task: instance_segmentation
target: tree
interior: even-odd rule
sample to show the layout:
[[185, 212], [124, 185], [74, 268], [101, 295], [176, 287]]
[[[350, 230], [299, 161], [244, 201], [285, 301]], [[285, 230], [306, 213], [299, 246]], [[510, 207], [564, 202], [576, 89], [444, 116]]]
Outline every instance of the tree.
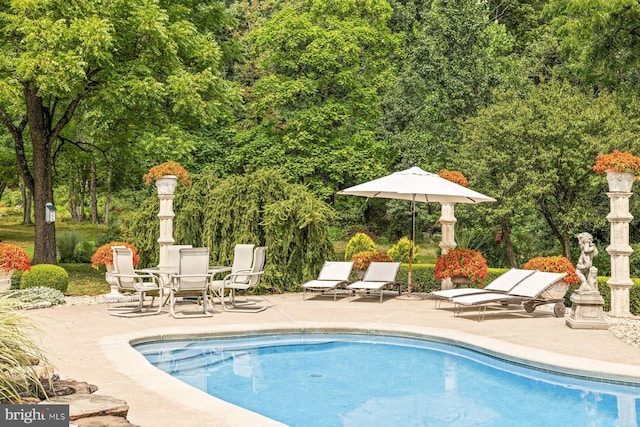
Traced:
[[566, 55], [569, 68], [583, 84], [590, 85], [596, 91], [602, 89], [610, 91], [618, 89], [625, 93], [638, 95], [637, 72], [640, 62], [640, 6], [636, 0], [554, 0], [549, 2], [546, 11], [551, 21], [551, 25], [560, 39], [561, 50]]
[[398, 45], [397, 38], [391, 34], [387, 25], [391, 10], [386, 0], [332, 0], [317, 2], [304, 0], [293, 2], [275, 13], [262, 25], [252, 31], [247, 39], [251, 51], [255, 53], [255, 72], [252, 80], [245, 76], [247, 99], [246, 119], [240, 123], [240, 130], [235, 139], [235, 146], [229, 159], [236, 173], [255, 170], [261, 167], [281, 167], [293, 181], [307, 184], [313, 192], [325, 199], [331, 198], [337, 188], [365, 178], [382, 175], [389, 161], [386, 148], [376, 134], [380, 116], [380, 91], [393, 77], [390, 57]]
[[394, 87], [386, 94], [384, 105], [384, 126], [387, 131], [391, 147], [399, 154], [399, 168], [420, 165], [428, 170], [437, 170], [448, 167], [451, 158], [455, 156], [455, 143], [461, 137], [457, 121], [474, 115], [476, 110], [490, 102], [494, 88], [503, 86], [513, 64], [510, 57], [513, 42], [502, 25], [490, 21], [487, 3], [462, 0], [433, 0], [424, 2], [398, 1], [395, 10], [394, 29], [404, 31], [406, 58], [402, 61]]
[[[100, 112], [108, 114], [111, 123], [118, 122], [124, 127], [129, 127], [126, 142], [131, 150], [137, 145], [136, 137], [143, 136], [149, 139], [172, 127], [189, 126], [212, 121], [224, 113], [235, 98], [221, 76], [220, 49], [210, 31], [202, 31], [193, 21], [195, 15], [208, 22], [220, 14], [220, 4], [185, 0], [163, 4], [157, 1], [126, 0], [102, 1], [81, 0], [77, 1], [53, 0], [46, 2], [18, 2], [1, 0], [0, 7], [0, 118], [14, 141], [19, 173], [34, 196], [35, 230], [34, 263], [56, 263], [55, 224], [45, 222], [45, 203], [54, 202], [52, 156], [59, 143], [77, 141], [65, 133], [82, 108], [85, 118], [100, 105]], [[32, 159], [25, 156], [25, 143], [31, 143]]]
[[[174, 209], [176, 213], [174, 238], [177, 244], [188, 244], [209, 247], [212, 262], [221, 265], [229, 265], [233, 260], [234, 248], [237, 243], [248, 243], [268, 246], [267, 257], [268, 263], [260, 288], [269, 287], [271, 291], [282, 292], [296, 290], [299, 284], [316, 276], [324, 261], [332, 258], [333, 250], [329, 236], [328, 226], [335, 217], [335, 211], [328, 205], [312, 195], [304, 186], [287, 182], [282, 171], [262, 169], [252, 173], [220, 179], [210, 168], [192, 177], [193, 185], [178, 188], [174, 202]], [[130, 233], [129, 239], [140, 251], [142, 264], [150, 265], [157, 263], [159, 230], [157, 216], [159, 205], [158, 197], [154, 193], [124, 222]]]
[[461, 146], [460, 164], [466, 175], [474, 178], [473, 183], [481, 191], [496, 195], [498, 202], [490, 207], [487, 218], [508, 234], [511, 229], [532, 221], [533, 208], [546, 224], [548, 237], [555, 238], [563, 255], [570, 259], [570, 245], [578, 231], [606, 228], [605, 217], [608, 205], [602, 178], [590, 170], [598, 153], [612, 151], [614, 147], [623, 150], [637, 150], [638, 120], [622, 109], [614, 97], [603, 93], [598, 97], [588, 96], [566, 83], [554, 81], [535, 87], [523, 97], [513, 90], [502, 96], [497, 103], [479, 111], [477, 117], [468, 119], [465, 124], [466, 137]]

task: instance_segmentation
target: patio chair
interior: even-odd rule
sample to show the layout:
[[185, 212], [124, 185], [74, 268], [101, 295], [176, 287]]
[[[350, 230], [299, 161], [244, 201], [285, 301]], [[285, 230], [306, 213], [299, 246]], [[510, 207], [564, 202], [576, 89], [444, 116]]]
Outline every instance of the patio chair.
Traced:
[[371, 262], [365, 273], [362, 281], [357, 281], [345, 287], [350, 293], [350, 298], [357, 293], [364, 296], [370, 296], [379, 294], [380, 299], [380, 303], [383, 301], [384, 289], [388, 287], [397, 287], [399, 295], [401, 292], [401, 287], [395, 280], [400, 264], [399, 262]]
[[301, 285], [303, 289], [303, 300], [306, 300], [306, 291], [319, 292], [323, 295], [328, 292], [333, 291], [334, 301], [336, 301], [338, 289], [349, 283], [349, 279], [353, 266], [353, 262], [346, 262], [326, 261], [321, 269], [317, 279], [309, 281]]
[[460, 288], [435, 291], [429, 293], [428, 297], [435, 299], [435, 305], [436, 309], [440, 307], [442, 301], [450, 300], [455, 297], [466, 295], [484, 293], [488, 292], [507, 293], [514, 287], [523, 280], [535, 273], [536, 270], [525, 270], [512, 268], [495, 279], [484, 288]]
[[[211, 276], [209, 272], [209, 248], [183, 248], [179, 250], [180, 257], [179, 261], [178, 274], [169, 274], [170, 310], [170, 314], [175, 318], [209, 317], [213, 315], [208, 309], [208, 288]], [[175, 310], [177, 300], [181, 297], [196, 297], [201, 301], [202, 309], [202, 313], [188, 314], [184, 310], [177, 314]]]
[[[114, 316], [127, 317], [154, 315], [160, 313], [162, 308], [163, 285], [159, 277], [155, 274], [134, 269], [133, 262], [133, 253], [131, 249], [123, 246], [113, 246], [113, 252], [114, 272], [112, 275], [120, 290], [139, 293], [139, 301], [137, 305], [121, 305], [108, 308], [115, 312], [109, 313]], [[157, 310], [149, 312], [157, 295], [159, 298]], [[147, 307], [144, 306], [146, 296], [152, 296], [151, 301]]]
[[[229, 272], [232, 274], [242, 271], [251, 270], [253, 262], [255, 244], [236, 244], [234, 250], [234, 255], [233, 262], [231, 267], [213, 266], [209, 267], [210, 271], [215, 271], [216, 273]], [[209, 288], [213, 297], [218, 297], [222, 301], [224, 294], [221, 292], [224, 280], [211, 280]]]
[[548, 272], [534, 271], [534, 273], [521, 281], [506, 293], [494, 292], [485, 292], [460, 296], [451, 298], [450, 301], [454, 303], [456, 307], [455, 315], [459, 316], [466, 307], [473, 307], [478, 308], [479, 320], [483, 320], [488, 306], [496, 303], [498, 307], [507, 308], [512, 305], [522, 305], [527, 313], [533, 313], [536, 307], [548, 304], [554, 304], [553, 312], [556, 317], [560, 317], [564, 316], [566, 309], [564, 302], [564, 298], [552, 299], [547, 299], [540, 297], [547, 289], [565, 277], [567, 273], [552, 273]]
[[226, 311], [249, 312], [259, 312], [265, 310], [266, 306], [256, 306], [252, 301], [247, 301], [240, 302], [235, 300], [235, 295], [237, 290], [246, 290], [259, 284], [261, 276], [264, 272], [264, 268], [266, 263], [266, 246], [255, 247], [253, 258], [252, 268], [248, 270], [241, 270], [226, 276], [223, 280], [222, 286], [220, 289], [221, 295], [224, 295], [227, 290], [230, 292], [229, 299], [229, 303], [225, 302], [224, 298], [221, 298], [222, 308]]

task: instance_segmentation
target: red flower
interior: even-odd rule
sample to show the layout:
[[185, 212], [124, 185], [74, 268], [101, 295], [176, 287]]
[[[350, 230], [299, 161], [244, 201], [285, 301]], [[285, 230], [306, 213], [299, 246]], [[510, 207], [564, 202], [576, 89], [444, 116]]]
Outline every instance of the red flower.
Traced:
[[166, 162], [155, 166], [150, 169], [147, 174], [143, 175], [143, 180], [146, 186], [148, 185], [153, 181], [167, 175], [175, 175], [178, 179], [178, 183], [181, 185], [190, 185], [191, 183], [188, 173], [184, 167], [175, 161], [168, 161]]
[[439, 279], [455, 277], [456, 276], [463, 276], [475, 282], [484, 279], [488, 273], [488, 265], [481, 253], [475, 250], [463, 248], [457, 248], [450, 251], [445, 255], [441, 255], [436, 261], [435, 270], [435, 277]]
[[450, 171], [446, 169], [438, 171], [438, 175], [443, 178], [462, 186], [466, 188], [469, 184], [467, 179], [461, 172], [455, 171]]
[[133, 254], [133, 264], [134, 266], [138, 264], [139, 260], [137, 249], [134, 245], [124, 242], [116, 242], [112, 241], [99, 247], [92, 256], [90, 260], [93, 268], [98, 269], [100, 265], [106, 265], [113, 266], [113, 253], [112, 246], [123, 246], [127, 247], [132, 250]]
[[618, 150], [614, 150], [611, 154], [599, 154], [596, 159], [596, 163], [592, 168], [595, 172], [600, 173], [608, 171], [624, 172], [627, 171], [637, 172], [640, 168], [640, 157], [635, 156], [629, 152], [622, 152]]
[[16, 245], [0, 243], [0, 271], [7, 272], [13, 270], [26, 271], [30, 270], [30, 260], [26, 251], [22, 248]]
[[563, 280], [569, 284], [575, 284], [580, 283], [580, 280], [576, 274], [575, 266], [564, 256], [552, 256], [550, 257], [538, 257], [530, 259], [527, 263], [524, 264], [523, 269], [528, 270], [537, 270], [545, 272], [564, 273], [568, 273]]
[[392, 262], [392, 259], [388, 255], [375, 251], [365, 251], [353, 255], [351, 259], [354, 263], [354, 269], [359, 270], [366, 270], [369, 266], [371, 262]]

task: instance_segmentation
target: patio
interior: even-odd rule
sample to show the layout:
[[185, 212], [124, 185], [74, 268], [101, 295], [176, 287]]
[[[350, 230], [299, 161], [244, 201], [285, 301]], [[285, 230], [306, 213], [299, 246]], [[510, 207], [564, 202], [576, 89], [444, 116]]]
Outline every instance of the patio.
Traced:
[[141, 426], [273, 426], [281, 424], [231, 405], [192, 388], [153, 368], [145, 359], [129, 346], [129, 341], [147, 337], [158, 337], [187, 334], [198, 335], [247, 331], [287, 331], [334, 330], [371, 332], [375, 331], [435, 336], [542, 364], [557, 365], [567, 372], [586, 370], [640, 382], [640, 351], [615, 337], [610, 331], [570, 329], [564, 320], [541, 310], [528, 315], [522, 310], [514, 313], [488, 312], [486, 320], [478, 323], [475, 312], [456, 317], [448, 306], [436, 311], [432, 300], [403, 300], [387, 297], [381, 305], [375, 299], [354, 301], [317, 297], [303, 301], [299, 293], [258, 297], [268, 309], [260, 313], [243, 313], [223, 312], [217, 304], [214, 317], [182, 320], [172, 318], [167, 310], [160, 315], [136, 318], [119, 318], [108, 315], [105, 304], [56, 306], [27, 312], [40, 328], [42, 346], [62, 378], [70, 378], [95, 384], [99, 387], [97, 394], [109, 395], [126, 401], [130, 407], [128, 421]]

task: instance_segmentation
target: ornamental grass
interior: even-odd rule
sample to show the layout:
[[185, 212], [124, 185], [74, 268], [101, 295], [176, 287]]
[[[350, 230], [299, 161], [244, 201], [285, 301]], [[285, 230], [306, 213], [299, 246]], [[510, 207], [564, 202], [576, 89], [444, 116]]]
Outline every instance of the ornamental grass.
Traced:
[[40, 378], [39, 372], [52, 373], [51, 365], [40, 349], [31, 338], [37, 330], [23, 312], [18, 310], [22, 304], [19, 300], [10, 298], [4, 294], [0, 298], [0, 404], [21, 403], [24, 396], [36, 396], [45, 394]]

